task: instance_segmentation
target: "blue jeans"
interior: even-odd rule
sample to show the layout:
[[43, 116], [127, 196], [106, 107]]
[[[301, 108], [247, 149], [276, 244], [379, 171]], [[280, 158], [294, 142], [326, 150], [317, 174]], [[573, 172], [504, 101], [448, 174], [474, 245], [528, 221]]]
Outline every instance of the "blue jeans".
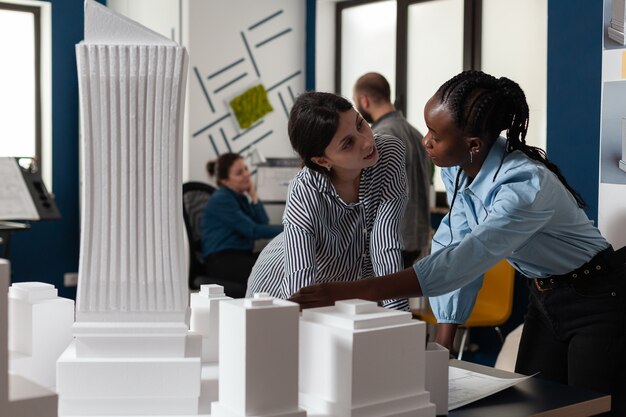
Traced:
[[622, 265], [589, 278], [580, 278], [568, 286], [540, 292], [529, 279], [530, 297], [528, 312], [526, 316], [516, 364], [516, 372], [528, 375], [539, 372], [537, 377], [612, 395], [612, 409], [611, 416], [626, 416], [626, 320], [626, 268]]

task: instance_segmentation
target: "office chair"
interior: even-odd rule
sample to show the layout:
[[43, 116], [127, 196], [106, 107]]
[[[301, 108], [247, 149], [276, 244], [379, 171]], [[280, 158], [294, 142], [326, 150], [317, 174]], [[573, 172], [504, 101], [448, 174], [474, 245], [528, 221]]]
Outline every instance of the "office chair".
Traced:
[[[467, 343], [469, 335], [469, 329], [472, 327], [493, 327], [498, 334], [501, 342], [505, 343], [499, 326], [505, 323], [509, 318], [512, 311], [515, 270], [506, 260], [502, 260], [485, 273], [484, 279], [482, 287], [478, 293], [474, 308], [469, 318], [464, 324], [459, 327], [464, 329], [457, 359], [461, 360], [465, 346]], [[436, 324], [437, 322], [429, 306], [423, 308], [412, 310], [413, 317], [417, 318], [431, 324]]]
[[245, 296], [246, 289], [246, 285], [233, 281], [229, 281], [208, 276], [202, 254], [202, 245], [200, 233], [200, 227], [205, 207], [215, 189], [213, 186], [205, 183], [192, 181], [183, 184], [183, 214], [189, 245], [189, 288], [196, 291], [202, 284], [217, 284], [224, 287], [224, 292], [229, 296], [235, 298], [241, 298]]

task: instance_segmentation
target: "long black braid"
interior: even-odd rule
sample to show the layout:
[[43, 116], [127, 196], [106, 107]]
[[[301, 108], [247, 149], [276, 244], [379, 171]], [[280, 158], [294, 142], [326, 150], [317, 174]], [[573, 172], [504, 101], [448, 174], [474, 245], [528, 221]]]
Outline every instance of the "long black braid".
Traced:
[[[517, 83], [505, 77], [497, 78], [480, 71], [470, 70], [459, 74], [442, 85], [435, 94], [450, 112], [455, 123], [465, 136], [476, 136], [492, 143], [498, 138], [502, 131], [506, 131], [506, 146], [499, 166], [493, 178], [494, 182], [499, 172], [505, 157], [517, 149], [532, 159], [541, 163], [554, 173], [574, 198], [580, 208], [584, 208], [586, 204], [581, 195], [568, 184], [557, 165], [549, 161], [544, 150], [540, 148], [528, 145], [525, 140], [527, 132], [529, 119], [529, 110], [524, 92]], [[456, 198], [461, 170], [459, 169], [455, 183], [454, 194], [451, 202], [450, 213]], [[449, 229], [452, 236], [451, 224]]]

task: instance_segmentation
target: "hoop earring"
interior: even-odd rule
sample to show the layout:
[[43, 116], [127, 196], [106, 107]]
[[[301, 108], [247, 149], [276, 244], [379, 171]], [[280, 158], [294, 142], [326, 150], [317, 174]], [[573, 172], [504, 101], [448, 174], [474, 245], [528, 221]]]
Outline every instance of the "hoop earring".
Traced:
[[327, 171], [330, 172], [331, 170], [331, 166], [326, 166]]

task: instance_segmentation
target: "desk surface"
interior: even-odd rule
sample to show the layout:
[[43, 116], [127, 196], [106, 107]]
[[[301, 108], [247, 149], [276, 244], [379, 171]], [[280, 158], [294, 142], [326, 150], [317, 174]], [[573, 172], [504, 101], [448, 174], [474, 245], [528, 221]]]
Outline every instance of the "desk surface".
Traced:
[[[449, 412], [449, 417], [486, 417], [490, 416], [519, 417], [537, 416], [544, 417], [580, 417], [593, 416], [610, 410], [610, 396], [586, 390], [536, 378], [530, 378], [512, 387], [472, 403]], [[454, 361], [451, 365], [477, 372], [491, 374], [485, 370], [490, 368], [468, 362]]]

